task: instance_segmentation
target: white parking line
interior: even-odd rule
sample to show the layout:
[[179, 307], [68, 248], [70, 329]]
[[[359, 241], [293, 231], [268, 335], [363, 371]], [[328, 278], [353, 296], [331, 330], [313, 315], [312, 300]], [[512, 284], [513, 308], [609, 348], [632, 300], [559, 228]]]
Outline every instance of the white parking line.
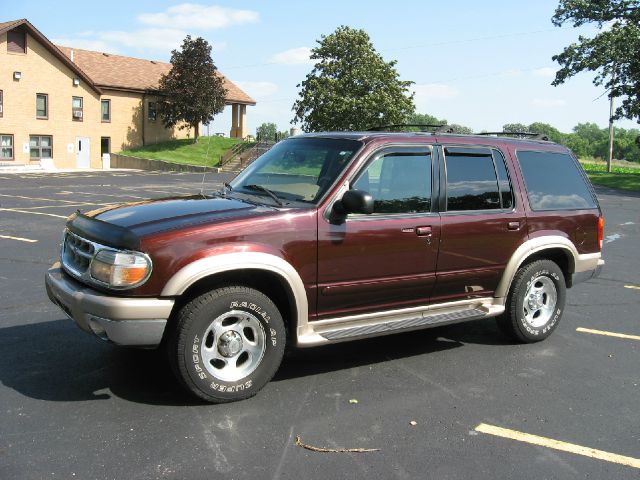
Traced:
[[593, 334], [597, 335], [614, 337], [619, 338], [635, 340], [640, 340], [640, 336], [636, 335], [632, 335], [613, 332], [604, 331], [579, 327], [576, 330], [577, 332]]
[[37, 197], [33, 197], [16, 195], [0, 194], [0, 197], [4, 197], [15, 198], [31, 200], [37, 200], [53, 202], [73, 203], [77, 203], [77, 199], [76, 201], [69, 200], [55, 199]]
[[35, 243], [39, 241], [37, 240], [24, 238], [22, 237], [17, 237], [5, 235], [0, 235], [1, 240], [2, 239], [6, 239], [20, 241], [28, 243]]
[[616, 454], [548, 438], [485, 424], [480, 424], [475, 429], [476, 431], [500, 437], [562, 451], [606, 461], [635, 468], [640, 468], [640, 459]]
[[0, 208], [0, 211], [5, 211], [19, 213], [23, 213], [36, 215], [49, 216], [59, 218], [67, 219], [68, 215], [66, 216], [47, 213], [39, 212], [35, 212], [16, 209], [6, 208]]

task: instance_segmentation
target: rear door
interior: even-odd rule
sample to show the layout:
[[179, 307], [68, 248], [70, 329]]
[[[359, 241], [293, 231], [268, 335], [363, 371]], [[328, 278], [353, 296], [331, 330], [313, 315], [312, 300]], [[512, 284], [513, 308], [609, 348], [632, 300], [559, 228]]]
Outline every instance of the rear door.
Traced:
[[372, 154], [350, 183], [350, 187], [369, 192], [374, 197], [374, 213], [370, 215], [349, 215], [346, 221], [337, 224], [331, 223], [325, 218], [319, 217], [318, 240], [318, 317], [322, 318], [423, 305], [428, 303], [435, 280], [435, 269], [440, 227], [439, 215], [435, 213], [434, 202], [435, 198], [433, 178], [437, 178], [437, 167], [434, 174], [432, 146], [389, 147]]
[[508, 261], [513, 253], [527, 236], [526, 219], [522, 205], [515, 200], [511, 180], [514, 176], [508, 173], [505, 155], [499, 149], [482, 146], [468, 146], [444, 145], [438, 149], [441, 162], [441, 182], [443, 186], [440, 199], [441, 225], [441, 235], [437, 271], [437, 281], [432, 298], [432, 303], [492, 296]]

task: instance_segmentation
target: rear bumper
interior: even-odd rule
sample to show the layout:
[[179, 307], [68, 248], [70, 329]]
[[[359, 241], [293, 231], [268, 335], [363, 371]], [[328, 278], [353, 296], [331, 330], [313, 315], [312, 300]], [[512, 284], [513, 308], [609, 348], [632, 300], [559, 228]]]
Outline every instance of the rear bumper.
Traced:
[[167, 322], [174, 305], [174, 300], [153, 298], [130, 298], [110, 296], [91, 289], [75, 281], [63, 272], [58, 262], [46, 272], [46, 290], [51, 301], [60, 307], [80, 328], [101, 338], [117, 344], [150, 348], [158, 346], [162, 339]]

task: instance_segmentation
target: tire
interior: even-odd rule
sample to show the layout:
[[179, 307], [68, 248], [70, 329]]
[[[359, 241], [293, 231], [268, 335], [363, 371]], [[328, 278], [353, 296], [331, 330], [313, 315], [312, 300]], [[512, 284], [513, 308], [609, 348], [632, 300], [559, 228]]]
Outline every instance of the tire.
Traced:
[[496, 319], [500, 330], [517, 341], [524, 343], [532, 343], [541, 341], [550, 336], [557, 326], [564, 310], [566, 294], [566, 285], [563, 272], [554, 261], [546, 260], [538, 260], [521, 267], [517, 272], [513, 280], [507, 299], [504, 313]]
[[273, 376], [281, 363], [286, 343], [286, 329], [281, 315], [274, 303], [267, 296], [256, 290], [241, 286], [232, 286], [211, 291], [193, 299], [180, 310], [167, 342], [167, 352], [175, 374], [184, 386], [197, 397], [212, 403], [222, 403], [246, 399], [256, 394]]

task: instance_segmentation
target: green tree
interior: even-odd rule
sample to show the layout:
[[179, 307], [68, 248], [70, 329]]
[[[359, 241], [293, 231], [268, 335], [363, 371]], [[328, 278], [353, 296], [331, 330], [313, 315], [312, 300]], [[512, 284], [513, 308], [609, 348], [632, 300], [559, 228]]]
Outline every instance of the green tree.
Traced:
[[518, 132], [528, 132], [528, 127], [525, 125], [521, 123], [509, 123], [504, 125], [503, 126], [503, 132], [517, 133]]
[[275, 123], [263, 123], [256, 129], [256, 136], [258, 140], [263, 140], [274, 141], [275, 137], [278, 132], [277, 127]]
[[602, 30], [592, 38], [580, 36], [577, 43], [572, 43], [559, 54], [552, 57], [561, 66], [552, 84], [558, 86], [578, 73], [585, 71], [596, 72], [593, 82], [596, 86], [604, 85], [614, 98], [622, 98], [622, 104], [615, 110], [614, 118], [618, 119], [624, 117], [631, 119], [640, 117], [640, 0], [561, 0], [552, 19], [553, 23], [558, 27], [570, 22], [575, 28], [585, 24], [593, 23], [601, 27], [606, 24], [609, 28]]
[[549, 124], [541, 122], [534, 122], [528, 126], [526, 131], [533, 133], [541, 134], [545, 135], [552, 141], [558, 143], [563, 143], [566, 136], [556, 128]]
[[376, 126], [405, 123], [410, 114], [414, 111], [413, 94], [409, 94], [409, 87], [413, 82], [399, 80], [399, 75], [395, 68], [396, 61], [387, 62], [377, 53], [365, 31], [342, 26], [329, 35], [323, 35], [312, 52], [311, 59], [316, 61], [313, 69], [299, 85], [299, 99], [292, 105], [295, 116], [292, 122], [300, 122], [303, 130], [308, 131], [335, 130], [361, 130]]
[[437, 117], [427, 114], [413, 113], [408, 117], [407, 123], [411, 124], [428, 125], [446, 125], [448, 120], [442, 119], [438, 119]]
[[170, 71], [161, 77], [159, 84], [159, 92], [161, 96], [157, 108], [165, 127], [170, 128], [182, 123], [181, 128], [193, 127], [194, 131], [194, 139], [197, 143], [200, 123], [210, 123], [215, 115], [224, 109], [226, 93], [221, 76], [217, 74], [217, 69], [211, 57], [211, 47], [207, 41], [199, 37], [195, 39], [188, 36], [184, 39], [181, 50], [172, 50], [171, 61], [172, 67]]

